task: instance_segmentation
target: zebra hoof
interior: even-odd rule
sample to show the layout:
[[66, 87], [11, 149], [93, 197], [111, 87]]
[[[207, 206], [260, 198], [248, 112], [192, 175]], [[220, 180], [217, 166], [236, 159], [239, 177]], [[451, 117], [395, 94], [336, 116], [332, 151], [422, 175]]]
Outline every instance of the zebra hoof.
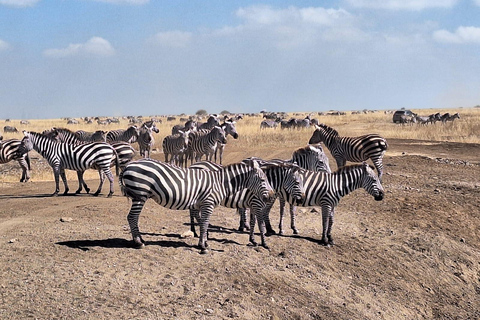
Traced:
[[293, 233], [294, 235], [298, 235], [299, 233], [300, 232], [296, 229], [293, 229]]
[[111, 198], [113, 194], [113, 192], [110, 192], [107, 196], [107, 198]]
[[86, 193], [89, 194], [90, 190], [89, 188], [85, 188]]
[[137, 249], [141, 249], [145, 248], [145, 242], [144, 244], [143, 240], [135, 239], [137, 240], [133, 240], [133, 248]]
[[95, 192], [93, 195], [93, 196], [98, 197], [99, 193], [100, 192]]
[[[266, 232], [265, 235], [268, 236], [276, 235], [277, 234], [274, 230], [270, 230]], [[278, 234], [282, 234], [281, 232]]]
[[266, 244], [262, 244], [262, 247], [268, 250], [271, 248]]
[[200, 252], [200, 254], [208, 254], [209, 250], [205, 248], [202, 248]]
[[77, 189], [79, 190], [76, 190], [75, 194], [80, 194], [82, 190], [81, 189]]

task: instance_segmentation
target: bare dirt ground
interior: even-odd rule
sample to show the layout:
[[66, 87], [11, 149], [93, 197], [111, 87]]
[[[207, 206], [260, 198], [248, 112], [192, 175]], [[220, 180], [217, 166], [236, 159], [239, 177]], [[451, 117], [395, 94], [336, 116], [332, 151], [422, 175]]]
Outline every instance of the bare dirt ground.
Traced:
[[[232, 209], [217, 208], [211, 218], [210, 253], [202, 256], [196, 247], [197, 239], [179, 237], [189, 229], [187, 211], [168, 211], [149, 200], [140, 218], [140, 227], [148, 244], [142, 251], [130, 247], [131, 236], [126, 219], [130, 202], [121, 195], [117, 184], [115, 196], [110, 199], [88, 195], [49, 197], [54, 189], [53, 181], [0, 184], [0, 319], [336, 319], [480, 319], [480, 145], [402, 140], [389, 140], [390, 147], [384, 160], [386, 199], [377, 203], [363, 190], [358, 190], [342, 199], [337, 209], [333, 233], [336, 243], [332, 248], [318, 244], [321, 234], [321, 216], [309, 209], [302, 209], [297, 220], [301, 235], [294, 237], [289, 229], [284, 236], [272, 236], [267, 239], [271, 250], [248, 246], [248, 235], [237, 231], [238, 217]], [[253, 155], [266, 158], [289, 157], [292, 150], [267, 150], [253, 148], [247, 152], [229, 153], [226, 163]], [[278, 205], [270, 218], [276, 224], [278, 220]], [[89, 180], [89, 186], [96, 187], [98, 180]], [[71, 189], [75, 190], [75, 181], [70, 181]]]

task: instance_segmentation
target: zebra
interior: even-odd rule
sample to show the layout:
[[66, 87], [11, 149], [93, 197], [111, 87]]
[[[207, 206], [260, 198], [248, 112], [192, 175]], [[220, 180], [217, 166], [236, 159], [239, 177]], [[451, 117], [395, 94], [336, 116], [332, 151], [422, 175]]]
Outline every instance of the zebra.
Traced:
[[[259, 161], [261, 169], [263, 170], [270, 184], [277, 195], [281, 195], [285, 198], [289, 195], [289, 199], [294, 203], [300, 202], [304, 198], [303, 183], [297, 172], [300, 168], [297, 165], [289, 163], [269, 163], [256, 158], [250, 158], [243, 161]], [[248, 207], [251, 211], [251, 223], [249, 241], [255, 246], [257, 246], [254, 235], [255, 220], [258, 220], [262, 246], [268, 249], [265, 238], [266, 233], [264, 216], [263, 212], [267, 206], [265, 202], [257, 197], [250, 189], [244, 189], [239, 192], [234, 193], [222, 200], [221, 205], [227, 207], [245, 211]], [[220, 171], [224, 166], [208, 161], [202, 161], [192, 165], [189, 169], [201, 169], [211, 171]], [[191, 209], [190, 221], [191, 219], [191, 231], [197, 236], [194, 225], [195, 221], [195, 211]]]
[[4, 126], [4, 132], [18, 132], [17, 128], [13, 126]]
[[106, 138], [107, 132], [102, 130], [98, 130], [94, 132], [89, 132], [82, 130], [76, 130], [75, 134], [79, 140], [93, 142], [93, 141], [106, 142]]
[[16, 139], [11, 139], [3, 140], [3, 136], [0, 142], [0, 164], [8, 163], [13, 160], [17, 161], [22, 169], [22, 174], [20, 182], [27, 182], [30, 178], [30, 174], [29, 170], [31, 170], [30, 162], [30, 158], [28, 152], [25, 147], [20, 140]]
[[112, 130], [107, 132], [106, 141], [109, 143], [116, 141], [123, 141], [131, 143], [135, 142], [137, 139], [139, 134], [139, 130], [137, 126], [136, 125], [132, 125], [127, 129], [122, 129]]
[[140, 155], [143, 157], [148, 158], [150, 157], [150, 151], [155, 142], [152, 132], [159, 133], [159, 129], [156, 126], [154, 121], [148, 121], [143, 123], [139, 130], [137, 141], [139, 148]]
[[[71, 144], [74, 145], [84, 144], [90, 142], [95, 142], [95, 134], [90, 136], [90, 140], [82, 140], [79, 138], [78, 131], [74, 133], [70, 130], [65, 128], [55, 128], [55, 127], [50, 130], [45, 130], [42, 134], [58, 142]], [[115, 165], [118, 157], [118, 165], [120, 169], [123, 169], [127, 163], [131, 161], [135, 155], [135, 151], [129, 143], [122, 141], [117, 141], [109, 144], [115, 149], [116, 156], [112, 158], [110, 166], [112, 167]], [[79, 186], [75, 193], [80, 194], [84, 187], [88, 194], [90, 190], [83, 178], [84, 171], [77, 171], [77, 175]], [[98, 189], [100, 193], [103, 186], [104, 177], [101, 181], [101, 184]], [[91, 168], [99, 170], [97, 169], [99, 168], [93, 167]], [[102, 131], [100, 132], [104, 133], [106, 132]], [[101, 174], [103, 177], [103, 172]]]
[[444, 125], [447, 121], [452, 121], [452, 122], [456, 119], [460, 119], [459, 113], [456, 113], [452, 115], [449, 114], [451, 113], [445, 113], [445, 114], [441, 116], [441, 120]]
[[181, 131], [185, 132], [186, 131], [193, 131], [197, 130], [197, 122], [193, 120], [187, 120], [184, 126], [180, 125], [176, 125], [172, 127], [172, 135], [177, 134]]
[[271, 128], [276, 129], [278, 125], [278, 122], [273, 120], [263, 120], [260, 125], [260, 129], [266, 129]]
[[[385, 192], [380, 180], [376, 174], [373, 167], [364, 162], [361, 164], [355, 164], [343, 167], [332, 173], [322, 172], [315, 172], [303, 169], [299, 170], [299, 174], [304, 184], [305, 197], [301, 204], [296, 205], [303, 207], [316, 206], [320, 206], [322, 210], [322, 238], [321, 243], [324, 245], [335, 245], [331, 233], [335, 207], [339, 204], [340, 199], [356, 189], [363, 188], [377, 201], [383, 200]], [[272, 203], [269, 201], [265, 216], [270, 212]]]
[[324, 124], [320, 124], [316, 129], [309, 141], [309, 144], [314, 144], [323, 142], [330, 152], [336, 161], [338, 168], [346, 165], [346, 161], [357, 162], [365, 161], [370, 158], [372, 161], [378, 172], [379, 179], [382, 180], [383, 170], [383, 166], [382, 159], [388, 147], [386, 139], [377, 134], [369, 134], [357, 137], [340, 137], [336, 130]]
[[220, 123], [218, 117], [215, 116], [211, 114], [205, 123], [199, 123], [198, 122], [197, 127], [199, 130], [204, 129], [211, 129], [217, 126], [220, 126]]
[[74, 145], [54, 141], [40, 133], [23, 131], [24, 137], [22, 141], [28, 151], [33, 149], [42, 155], [48, 162], [52, 168], [54, 174], [56, 187], [53, 196], [57, 196], [59, 192], [59, 177], [62, 178], [65, 188], [64, 195], [67, 195], [69, 190], [64, 169], [79, 171], [84, 171], [90, 168], [94, 168], [99, 171], [100, 179], [100, 187], [94, 195], [96, 196], [100, 193], [104, 178], [101, 173], [102, 172], [106, 175], [110, 182], [110, 190], [108, 197], [112, 197], [114, 190], [114, 180], [113, 175], [109, 167], [114, 156], [116, 160], [116, 172], [118, 176], [118, 159], [114, 148], [106, 143], [100, 142], [96, 142]]
[[[235, 123], [236, 122], [225, 121], [221, 126], [224, 130], [225, 131], [225, 135], [231, 135], [234, 139], [238, 139], [238, 134], [236, 130]], [[214, 157], [214, 161], [217, 162], [217, 152], [219, 156], [219, 163], [222, 164], [223, 156], [224, 151], [226, 144], [219, 142], [218, 141], [217, 147], [215, 150]]]
[[188, 158], [192, 159], [191, 160], [191, 165], [195, 162], [200, 161], [203, 155], [206, 155], [206, 160], [210, 161], [215, 152], [218, 143], [226, 143], [225, 131], [220, 127], [217, 126], [210, 130], [205, 129], [201, 130], [192, 132], [189, 135], [189, 140], [185, 160], [185, 168], [187, 165]]
[[183, 157], [188, 145], [190, 131], [178, 131], [178, 133], [170, 135], [165, 137], [162, 143], [162, 147], [165, 158], [165, 162], [169, 162], [168, 157], [170, 154], [170, 163], [175, 164], [179, 166], [183, 166]]
[[[308, 145], [308, 146], [295, 150], [292, 155], [292, 158], [287, 160], [274, 159], [270, 160], [264, 160], [268, 163], [274, 163], [278, 164], [287, 163], [292, 163], [298, 165], [300, 168], [317, 172], [323, 172], [332, 173], [329, 165], [329, 161], [321, 146], [322, 145]], [[279, 234], [284, 235], [283, 225], [285, 202], [285, 198], [279, 193], [280, 211]], [[296, 226], [296, 206], [290, 203], [290, 208], [291, 228], [294, 234], [299, 234], [298, 230]], [[247, 219], [245, 210], [239, 208], [240, 220], [239, 232], [245, 229], [250, 229], [250, 226], [246, 223]], [[267, 214], [264, 218], [266, 225], [267, 235], [276, 234], [271, 225], [269, 217]]]
[[244, 189], [250, 189], [261, 201], [269, 201], [273, 196], [273, 191], [264, 173], [256, 161], [242, 162], [229, 165], [217, 171], [210, 171], [186, 168], [182, 168], [155, 160], [145, 158], [129, 163], [121, 174], [119, 180], [123, 195], [133, 200], [127, 218], [132, 234], [134, 245], [139, 248], [144, 247], [144, 242], [141, 236], [138, 225], [139, 216], [146, 201], [151, 198], [160, 205], [169, 209], [180, 210], [194, 210], [194, 215], [200, 220], [200, 235], [198, 245], [203, 253], [208, 253], [207, 230], [209, 223], [209, 218], [214, 208], [220, 204], [223, 199]]

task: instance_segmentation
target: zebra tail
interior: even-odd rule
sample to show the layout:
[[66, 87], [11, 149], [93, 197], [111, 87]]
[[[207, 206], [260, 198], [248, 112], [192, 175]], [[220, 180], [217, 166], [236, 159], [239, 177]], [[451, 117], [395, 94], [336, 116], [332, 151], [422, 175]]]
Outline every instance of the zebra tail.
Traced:
[[119, 172], [120, 162], [119, 157], [117, 151], [113, 148], [115, 155], [115, 162], [116, 174], [117, 178], [119, 176]]

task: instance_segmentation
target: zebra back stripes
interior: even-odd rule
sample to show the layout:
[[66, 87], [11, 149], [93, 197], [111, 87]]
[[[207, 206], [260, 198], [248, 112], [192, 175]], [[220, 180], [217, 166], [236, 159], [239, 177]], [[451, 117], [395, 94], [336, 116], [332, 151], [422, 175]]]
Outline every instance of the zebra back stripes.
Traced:
[[335, 159], [339, 168], [345, 166], [347, 161], [356, 162], [362, 162], [371, 159], [378, 172], [379, 177], [381, 180], [383, 173], [383, 157], [388, 147], [386, 139], [377, 134], [369, 134], [357, 137], [341, 137], [336, 130], [324, 124], [320, 124], [317, 127], [309, 141], [309, 144], [315, 144], [323, 142]]
[[0, 164], [8, 163], [13, 160], [17, 161], [22, 169], [22, 174], [20, 182], [27, 182], [30, 178], [30, 174], [29, 170], [31, 170], [30, 163], [30, 158], [28, 152], [23, 144], [21, 140], [15, 139], [8, 139], [0, 141]]
[[167, 208], [177, 210], [183, 210], [187, 209], [196, 210], [196, 215], [200, 220], [200, 233], [199, 246], [204, 254], [207, 250], [207, 229], [210, 216], [215, 206], [219, 205], [225, 197], [244, 189], [248, 188], [261, 199], [267, 201], [272, 197], [273, 192], [264, 173], [254, 160], [247, 163], [238, 163], [227, 166], [217, 171], [210, 171], [177, 167], [151, 159], [142, 159], [128, 164], [119, 179], [122, 193], [132, 199], [132, 205], [127, 217], [131, 230], [134, 243], [140, 247], [144, 245], [138, 226], [138, 218], [146, 200], [151, 198], [160, 205]]
[[[188, 145], [190, 131], [182, 132], [184, 131], [177, 131], [179, 133], [170, 135], [165, 137], [162, 143], [162, 147], [165, 158], [165, 162], [169, 162], [175, 164], [179, 166], [183, 166], [183, 157]], [[167, 159], [170, 155], [170, 161]]]
[[[116, 157], [114, 148], [107, 143], [97, 142], [75, 145], [53, 141], [44, 135], [34, 132], [23, 131], [25, 137], [22, 141], [28, 150], [34, 149], [46, 159], [52, 168], [55, 176], [56, 189], [53, 195], [58, 195], [59, 191], [59, 177], [62, 178], [65, 188], [64, 194], [67, 194], [69, 190], [65, 174], [65, 169], [73, 170], [82, 172], [90, 168], [96, 168], [104, 173], [110, 181], [110, 191], [108, 195], [110, 198], [113, 193], [113, 175], [110, 169], [110, 164], [113, 157]], [[103, 184], [102, 175], [100, 175], [101, 185]], [[117, 167], [117, 175], [118, 173], [118, 165]]]

